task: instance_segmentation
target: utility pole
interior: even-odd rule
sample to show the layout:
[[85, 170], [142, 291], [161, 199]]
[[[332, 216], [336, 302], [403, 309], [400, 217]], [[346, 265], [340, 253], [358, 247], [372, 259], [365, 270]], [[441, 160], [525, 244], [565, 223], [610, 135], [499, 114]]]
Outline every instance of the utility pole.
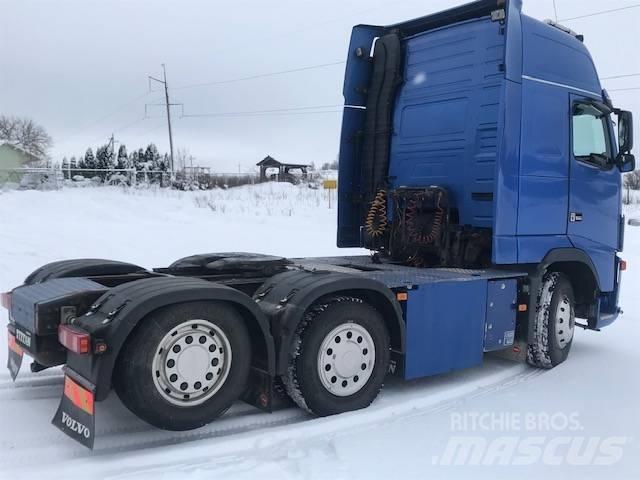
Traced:
[[115, 155], [115, 144], [121, 142], [116, 141], [114, 137], [114, 136], [113, 132], [108, 142], [108, 146], [111, 150], [111, 153]]
[[163, 84], [165, 93], [165, 102], [167, 118], [168, 129], [170, 150], [170, 167], [171, 175], [174, 176], [174, 151], [172, 131], [171, 120], [171, 116], [170, 109], [172, 105], [183, 105], [181, 104], [174, 104], [170, 103], [169, 96], [167, 79], [166, 74], [166, 68], [164, 63], [160, 65], [162, 65], [163, 71], [163, 79], [161, 80], [156, 78], [152, 76], [148, 76], [149, 80], [152, 80], [157, 82]]

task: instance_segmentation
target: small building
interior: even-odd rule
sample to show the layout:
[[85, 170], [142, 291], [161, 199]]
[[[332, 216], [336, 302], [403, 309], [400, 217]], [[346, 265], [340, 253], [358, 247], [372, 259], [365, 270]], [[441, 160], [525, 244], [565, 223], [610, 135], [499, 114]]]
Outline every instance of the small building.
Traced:
[[42, 160], [36, 156], [16, 146], [9, 143], [4, 143], [0, 145], [0, 183], [4, 183], [8, 181], [15, 181], [19, 182], [22, 175], [18, 172], [15, 171], [22, 168], [32, 168], [37, 167]]
[[[307, 178], [309, 165], [285, 163], [280, 162], [268, 155], [262, 160], [256, 164], [260, 169], [260, 182], [264, 182], [270, 180], [275, 180], [283, 182], [297, 183], [297, 180]], [[299, 174], [294, 173], [299, 170]]]

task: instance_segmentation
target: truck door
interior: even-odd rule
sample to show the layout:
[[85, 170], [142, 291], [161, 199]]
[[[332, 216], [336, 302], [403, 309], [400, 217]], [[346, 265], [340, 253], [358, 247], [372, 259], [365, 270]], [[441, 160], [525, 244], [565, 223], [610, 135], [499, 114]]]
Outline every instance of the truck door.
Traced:
[[[612, 125], [605, 107], [590, 98], [572, 95], [571, 104], [571, 141], [569, 214], [567, 231], [570, 239], [575, 246], [589, 253], [597, 266], [609, 271], [609, 263], [613, 269], [615, 252], [619, 245], [620, 199], [621, 175], [615, 164], [616, 147], [612, 137]], [[605, 278], [601, 278], [601, 282], [608, 283]], [[607, 286], [601, 285], [604, 290]]]

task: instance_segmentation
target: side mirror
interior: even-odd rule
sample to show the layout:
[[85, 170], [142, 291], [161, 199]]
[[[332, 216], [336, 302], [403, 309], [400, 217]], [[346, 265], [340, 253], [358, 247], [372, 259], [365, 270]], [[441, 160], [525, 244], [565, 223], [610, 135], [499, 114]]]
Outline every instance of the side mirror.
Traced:
[[619, 170], [623, 173], [629, 173], [634, 171], [636, 166], [635, 161], [635, 156], [631, 154], [620, 154], [618, 158], [618, 166]]
[[633, 118], [631, 112], [621, 110], [616, 112], [618, 117], [618, 136], [619, 152], [622, 154], [629, 154], [633, 148]]

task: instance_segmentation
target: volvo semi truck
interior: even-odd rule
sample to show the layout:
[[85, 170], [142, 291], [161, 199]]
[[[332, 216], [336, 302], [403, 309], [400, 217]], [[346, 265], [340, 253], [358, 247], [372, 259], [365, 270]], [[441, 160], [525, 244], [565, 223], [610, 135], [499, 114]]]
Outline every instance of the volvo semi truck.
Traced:
[[32, 372], [64, 364], [64, 392], [52, 423], [90, 448], [94, 446], [96, 411], [112, 390], [135, 415], [160, 429], [191, 430], [212, 422], [239, 398], [269, 412], [280, 391], [314, 415], [323, 416], [364, 408], [374, 401], [388, 375], [413, 379], [481, 365], [485, 352], [497, 352], [540, 368], [552, 368], [567, 360], [576, 327], [598, 331], [618, 318], [624, 225], [621, 209], [621, 173], [634, 170], [632, 114], [612, 104], [581, 35], [555, 23], [539, 21], [522, 14], [522, 0], [483, 0], [390, 26], [357, 25], [353, 30], [348, 51], [343, 93], [345, 102], [340, 141], [337, 246], [367, 248], [371, 255], [315, 258], [284, 258], [250, 253], [214, 253], [189, 256], [163, 268], [148, 269], [124, 262], [91, 259], [65, 260], [45, 265], [28, 276], [23, 284], [2, 296], [8, 310], [9, 368], [15, 379], [25, 354], [32, 358]]

